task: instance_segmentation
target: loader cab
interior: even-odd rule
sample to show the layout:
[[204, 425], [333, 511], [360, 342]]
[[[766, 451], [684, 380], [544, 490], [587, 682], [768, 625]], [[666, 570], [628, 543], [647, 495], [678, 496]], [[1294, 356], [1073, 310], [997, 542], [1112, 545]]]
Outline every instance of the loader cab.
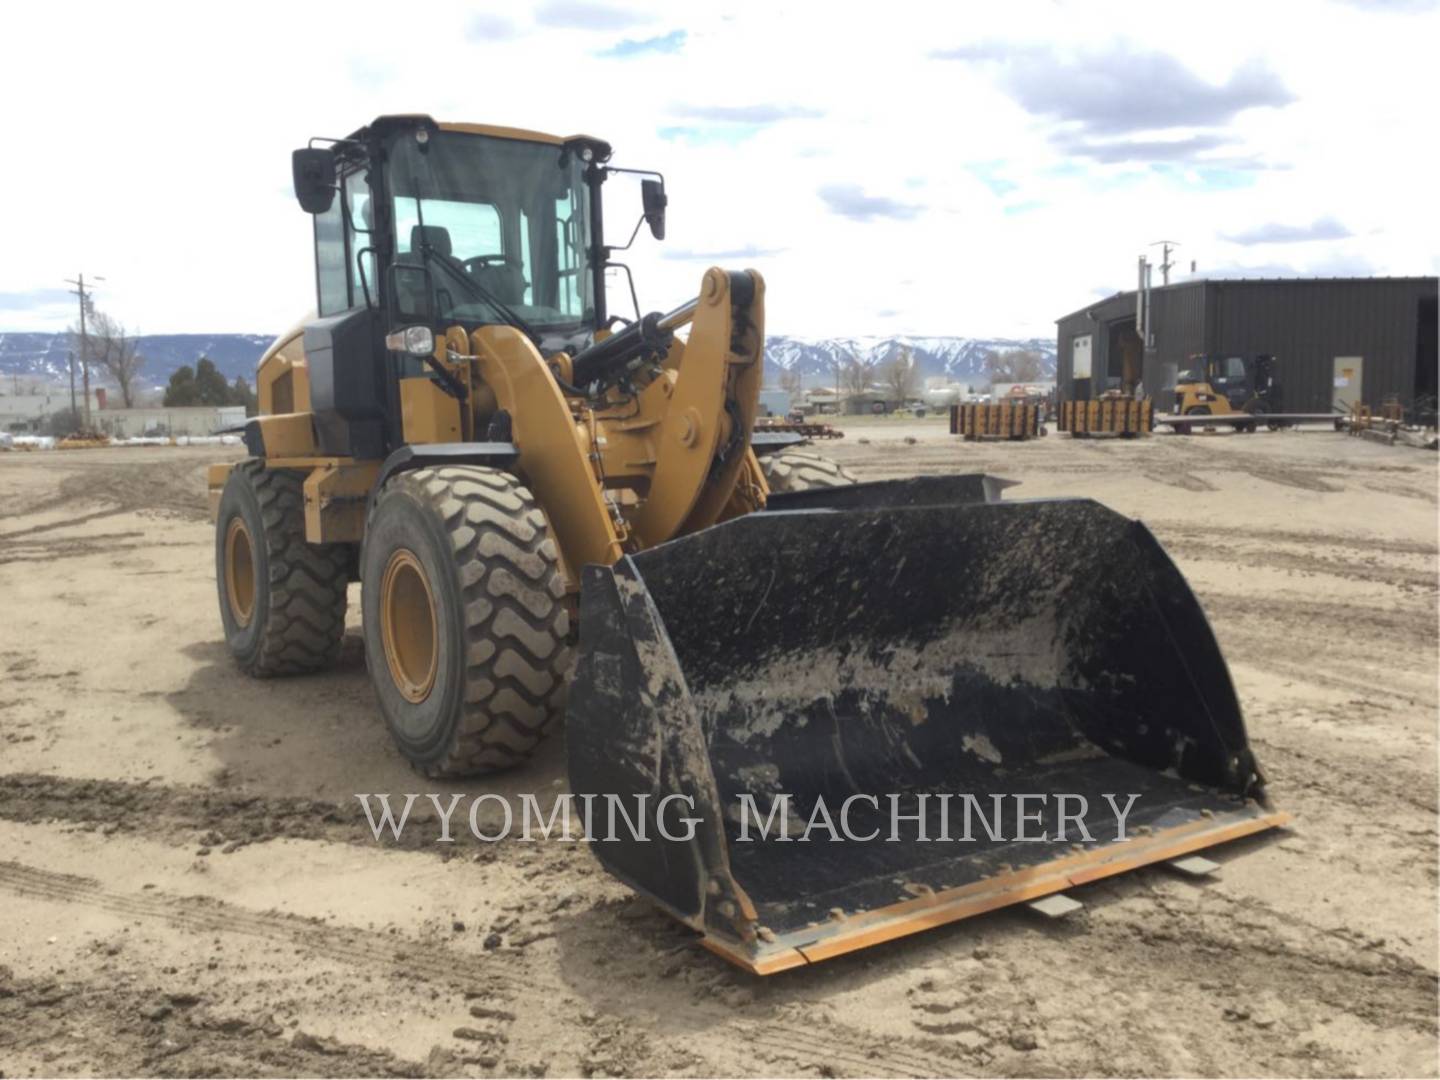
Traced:
[[[402, 443], [397, 380], [427, 374], [424, 340], [437, 341], [450, 326], [470, 331], [490, 323], [520, 328], [544, 353], [579, 350], [606, 324], [605, 273], [612, 249], [604, 244], [601, 187], [610, 172], [608, 143], [585, 136], [562, 138], [533, 132], [468, 124], [439, 124], [425, 116], [383, 116], [345, 139], [294, 152], [296, 198], [313, 215], [318, 318], [305, 329], [305, 346], [318, 438], [325, 453], [377, 458]], [[664, 181], [645, 181], [643, 219], [657, 238], [664, 236]], [[397, 330], [426, 330], [409, 340], [416, 348], [389, 348]]]

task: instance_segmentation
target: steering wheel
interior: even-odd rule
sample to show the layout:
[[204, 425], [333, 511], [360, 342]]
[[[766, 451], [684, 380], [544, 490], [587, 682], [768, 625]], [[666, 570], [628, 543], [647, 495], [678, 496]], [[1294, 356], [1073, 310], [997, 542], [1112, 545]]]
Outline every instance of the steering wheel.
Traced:
[[503, 266], [512, 268], [523, 275], [524, 267], [522, 262], [519, 258], [502, 254], [486, 254], [466, 258], [461, 262], [465, 269], [473, 274], [477, 269], [486, 269], [498, 266]]

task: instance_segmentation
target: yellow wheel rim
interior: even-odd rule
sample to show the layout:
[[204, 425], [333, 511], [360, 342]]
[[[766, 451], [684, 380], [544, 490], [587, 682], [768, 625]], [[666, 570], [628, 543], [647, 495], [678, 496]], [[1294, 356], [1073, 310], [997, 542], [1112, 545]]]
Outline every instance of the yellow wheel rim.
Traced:
[[242, 518], [237, 516], [231, 520], [226, 532], [225, 545], [225, 580], [228, 603], [233, 618], [240, 628], [248, 627], [253, 615], [256, 586], [256, 576], [253, 549], [249, 532]]
[[432, 690], [438, 667], [438, 628], [436, 610], [428, 579], [417, 557], [409, 549], [399, 548], [391, 555], [382, 577], [380, 601], [380, 617], [383, 646], [393, 682], [404, 698], [413, 703], [423, 702]]

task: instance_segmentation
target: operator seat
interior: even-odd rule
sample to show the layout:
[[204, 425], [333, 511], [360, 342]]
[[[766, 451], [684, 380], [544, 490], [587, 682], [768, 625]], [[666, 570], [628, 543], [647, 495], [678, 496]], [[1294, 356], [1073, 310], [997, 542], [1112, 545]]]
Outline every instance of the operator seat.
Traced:
[[[449, 257], [452, 249], [449, 231], [441, 226], [416, 226], [411, 229], [409, 251], [397, 255], [396, 263], [412, 266], [424, 266], [424, 260], [421, 254], [422, 243], [428, 241], [432, 254]], [[398, 300], [404, 310], [416, 311], [424, 308], [426, 298], [420, 295], [419, 279], [412, 275], [400, 275], [397, 281]], [[434, 277], [438, 293], [448, 295], [443, 275], [437, 273]]]
[[410, 253], [418, 259], [420, 250], [427, 242], [432, 252], [445, 257], [452, 257], [452, 245], [449, 230], [442, 226], [426, 225], [416, 225], [411, 228]]

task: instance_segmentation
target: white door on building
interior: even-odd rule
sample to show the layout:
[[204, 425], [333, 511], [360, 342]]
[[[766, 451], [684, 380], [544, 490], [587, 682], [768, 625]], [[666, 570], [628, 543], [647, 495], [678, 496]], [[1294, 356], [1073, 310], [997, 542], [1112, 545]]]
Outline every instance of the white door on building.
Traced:
[[1072, 379], [1087, 379], [1091, 378], [1092, 335], [1087, 334], [1073, 337], [1072, 348]]
[[1348, 412], [1353, 404], [1362, 401], [1363, 363], [1363, 356], [1334, 357], [1332, 400], [1332, 404], [1335, 409]]

